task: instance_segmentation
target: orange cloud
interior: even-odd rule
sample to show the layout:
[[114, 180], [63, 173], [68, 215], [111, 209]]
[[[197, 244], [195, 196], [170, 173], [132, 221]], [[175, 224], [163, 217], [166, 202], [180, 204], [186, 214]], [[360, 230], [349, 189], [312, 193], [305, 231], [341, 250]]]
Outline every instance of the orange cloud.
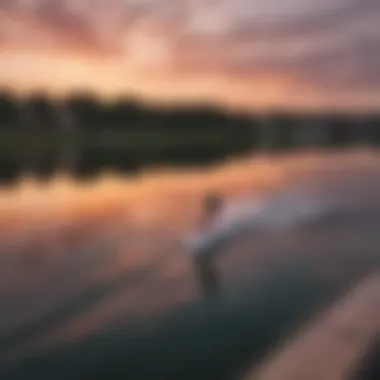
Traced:
[[375, 0], [322, 0], [316, 4], [308, 0], [284, 0], [284, 4], [274, 7], [271, 1], [257, 1], [254, 6], [247, 0], [204, 2], [157, 0], [134, 1], [116, 0], [105, 1], [67, 0], [57, 2], [50, 0], [0, 0], [0, 85], [10, 86], [20, 91], [43, 89], [60, 95], [76, 89], [86, 89], [108, 96], [126, 93], [161, 102], [205, 101], [216, 102], [235, 107], [375, 107], [380, 105], [380, 58], [379, 49], [380, 33], [377, 27], [379, 21], [379, 3]]

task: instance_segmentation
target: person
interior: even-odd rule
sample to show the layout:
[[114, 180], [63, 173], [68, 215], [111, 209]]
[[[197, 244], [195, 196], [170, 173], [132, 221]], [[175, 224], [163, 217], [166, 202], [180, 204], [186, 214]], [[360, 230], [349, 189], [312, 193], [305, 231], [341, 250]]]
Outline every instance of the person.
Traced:
[[212, 231], [214, 226], [223, 207], [223, 198], [217, 194], [211, 193], [206, 195], [203, 201], [202, 214], [198, 222], [195, 230], [187, 239], [187, 249], [192, 256], [195, 274], [201, 291], [204, 295], [213, 295], [219, 293], [220, 287], [220, 283], [216, 265], [215, 266], [214, 250], [207, 245], [208, 234]]

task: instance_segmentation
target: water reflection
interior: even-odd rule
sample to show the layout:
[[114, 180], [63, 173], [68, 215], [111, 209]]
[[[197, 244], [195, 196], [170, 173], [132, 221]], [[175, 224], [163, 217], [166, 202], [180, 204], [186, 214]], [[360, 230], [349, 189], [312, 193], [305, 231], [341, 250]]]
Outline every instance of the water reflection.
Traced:
[[[185, 304], [198, 297], [187, 255], [181, 249], [178, 240], [194, 221], [202, 196], [206, 190], [216, 189], [228, 199], [265, 197], [297, 181], [303, 181], [318, 194], [335, 192], [354, 210], [374, 210], [378, 204], [379, 185], [376, 174], [380, 169], [378, 153], [361, 151], [326, 155], [308, 154], [270, 158], [248, 158], [201, 170], [155, 172], [145, 173], [135, 178], [122, 178], [107, 174], [90, 183], [81, 183], [69, 177], [63, 177], [43, 186], [28, 178], [12, 189], [3, 188], [0, 192], [0, 269], [0, 301], [3, 312], [0, 318], [0, 340], [4, 345], [4, 360], [8, 355], [29, 355], [31, 348], [51, 347], [66, 340], [74, 340], [110, 325], [116, 320], [160, 312]], [[275, 237], [265, 234], [242, 241], [223, 255], [220, 264], [227, 289], [232, 289], [234, 284], [272, 270], [273, 264], [284, 259], [289, 262], [296, 258], [312, 265], [312, 270], [324, 279], [337, 279], [337, 273], [343, 276], [373, 259], [373, 253], [379, 245], [376, 223], [369, 221], [367, 213], [349, 225], [336, 222], [303, 232], [294, 229], [289, 233], [277, 233]], [[342, 272], [342, 261], [347, 268]]]

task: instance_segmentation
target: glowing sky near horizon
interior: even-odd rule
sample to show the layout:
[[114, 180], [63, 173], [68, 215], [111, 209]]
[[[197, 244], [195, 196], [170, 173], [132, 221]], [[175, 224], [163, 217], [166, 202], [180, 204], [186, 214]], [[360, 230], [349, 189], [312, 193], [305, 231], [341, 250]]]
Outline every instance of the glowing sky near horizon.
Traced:
[[65, 93], [78, 89], [87, 89], [106, 96], [125, 93], [160, 101], [208, 101], [243, 107], [311, 107], [376, 108], [380, 105], [380, 3], [376, 0], [225, 0], [0, 0], [0, 86], [7, 86], [19, 91], [44, 90], [56, 93]]

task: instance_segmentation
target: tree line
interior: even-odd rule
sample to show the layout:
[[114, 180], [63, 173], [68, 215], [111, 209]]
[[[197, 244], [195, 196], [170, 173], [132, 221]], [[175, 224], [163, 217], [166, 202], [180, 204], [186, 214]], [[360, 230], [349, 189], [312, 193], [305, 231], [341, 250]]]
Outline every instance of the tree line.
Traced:
[[43, 93], [33, 93], [26, 97], [18, 97], [10, 91], [0, 89], [0, 179], [13, 178], [24, 171], [30, 171], [48, 174], [61, 169], [69, 170], [78, 176], [91, 175], [101, 170], [107, 169], [131, 172], [151, 165], [200, 165], [217, 161], [228, 156], [244, 154], [260, 150], [281, 151], [306, 146], [343, 146], [363, 142], [380, 144], [380, 118], [378, 114], [369, 114], [358, 117], [341, 114], [293, 114], [289, 112], [275, 112], [266, 114], [234, 112], [213, 106], [198, 105], [175, 107], [153, 107], [129, 98], [121, 98], [107, 102], [96, 97], [91, 93], [76, 93], [63, 100], [53, 100]]
[[190, 132], [195, 135], [199, 134], [206, 135], [210, 131], [216, 131], [222, 134], [232, 128], [239, 134], [251, 132], [251, 142], [263, 137], [260, 131], [275, 126], [274, 140], [283, 140], [286, 144], [286, 139], [296, 131], [319, 120], [319, 125], [311, 128], [328, 128], [332, 139], [339, 139], [339, 133], [348, 134], [351, 128], [358, 128], [363, 130], [368, 126], [372, 127], [379, 125], [380, 113], [367, 114], [359, 119], [348, 115], [340, 114], [299, 114], [288, 112], [275, 112], [269, 113], [265, 116], [248, 112], [233, 112], [220, 107], [208, 105], [196, 105], [169, 107], [149, 106], [132, 98], [122, 97], [108, 102], [96, 97], [93, 93], [78, 92], [62, 100], [55, 100], [42, 92], [36, 92], [24, 97], [18, 97], [10, 91], [0, 89], [0, 133], [5, 131], [20, 132], [27, 136], [32, 131], [37, 133], [62, 132], [73, 130], [84, 134], [101, 131], [131, 133], [165, 133]]
[[68, 98], [59, 101], [51, 99], [45, 93], [34, 93], [26, 97], [17, 97], [9, 91], [0, 91], [0, 126], [2, 130], [11, 129], [49, 131], [62, 128], [66, 125], [71, 124], [73, 128], [77, 128], [82, 131], [89, 132], [103, 129], [120, 130], [137, 130], [153, 128], [163, 130], [205, 128], [221, 128], [234, 125], [238, 127], [245, 123], [250, 123], [252, 118], [248, 115], [238, 114], [232, 115], [221, 108], [208, 106], [158, 107], [148, 106], [131, 98], [124, 97], [110, 101], [101, 100], [91, 93], [76, 93]]
[[203, 106], [166, 108], [150, 107], [133, 99], [123, 98], [105, 102], [88, 93], [77, 93], [66, 99], [57, 101], [42, 93], [35, 93], [23, 98], [17, 97], [9, 91], [0, 91], [0, 179], [12, 177], [24, 171], [31, 171], [39, 173], [50, 173], [63, 167], [80, 176], [89, 175], [104, 169], [131, 171], [154, 165], [187, 165], [210, 163], [228, 155], [244, 152], [250, 148], [252, 139], [252, 121], [249, 115], [238, 114], [232, 115], [221, 109]]

